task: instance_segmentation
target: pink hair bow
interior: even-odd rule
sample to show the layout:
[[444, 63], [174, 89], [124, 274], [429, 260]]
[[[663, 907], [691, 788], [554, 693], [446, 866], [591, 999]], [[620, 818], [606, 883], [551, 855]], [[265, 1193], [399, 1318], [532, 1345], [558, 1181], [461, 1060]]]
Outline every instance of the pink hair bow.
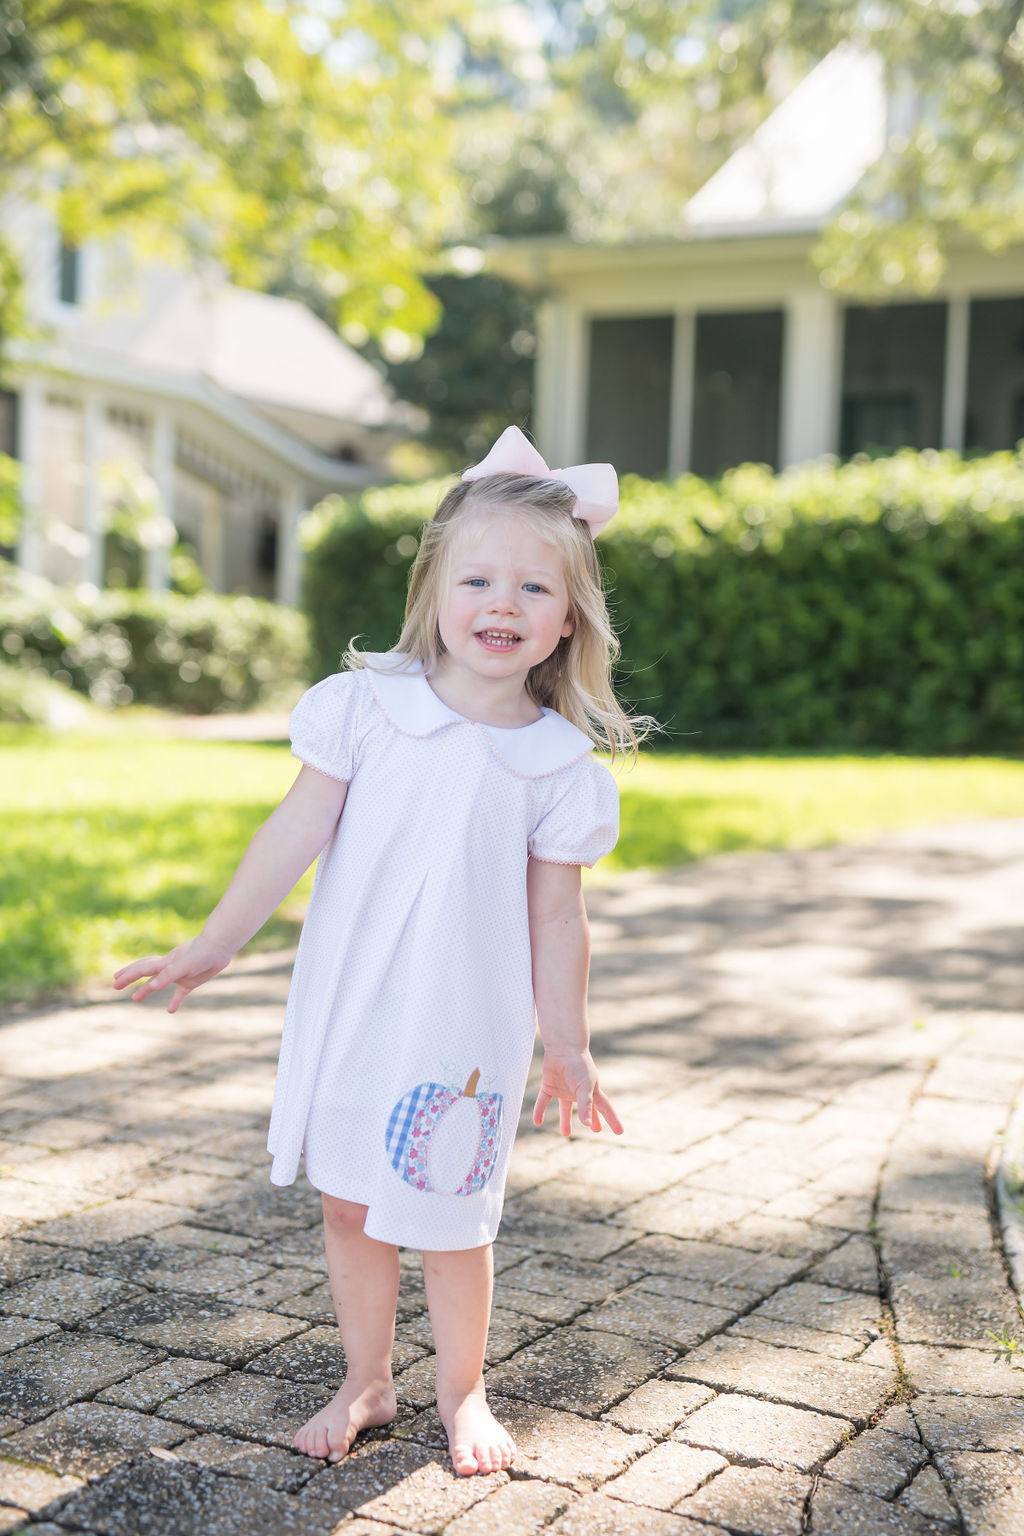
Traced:
[[509, 425], [498, 438], [483, 461], [463, 473], [462, 481], [472, 481], [492, 474], [513, 473], [565, 482], [578, 498], [572, 515], [586, 521], [594, 538], [618, 511], [618, 484], [616, 472], [611, 464], [599, 463], [573, 466], [565, 469], [550, 470], [543, 458], [517, 426]]

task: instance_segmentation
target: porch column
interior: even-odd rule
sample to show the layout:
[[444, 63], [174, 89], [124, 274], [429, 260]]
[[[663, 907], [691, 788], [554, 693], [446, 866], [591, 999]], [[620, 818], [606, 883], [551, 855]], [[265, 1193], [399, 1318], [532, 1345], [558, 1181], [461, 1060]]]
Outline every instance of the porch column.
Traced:
[[147, 551], [146, 573], [148, 589], [155, 591], [166, 590], [169, 584], [168, 561], [168, 546], [165, 540], [167, 523], [173, 527], [174, 507], [174, 482], [175, 430], [173, 421], [167, 409], [159, 409], [153, 419], [151, 450], [152, 464], [152, 476], [156, 486], [158, 516], [166, 522]]
[[200, 528], [198, 558], [202, 572], [214, 592], [224, 591], [224, 496], [219, 486], [214, 486], [210, 498], [209, 505], [203, 509]]
[[534, 368], [534, 410], [533, 425], [534, 437], [541, 452], [549, 464], [553, 463], [557, 445], [557, 426], [558, 402], [560, 398], [563, 358], [559, 342], [560, 305], [556, 300], [546, 299], [539, 303], [536, 314], [537, 340]]
[[306, 500], [300, 485], [290, 484], [285, 491], [279, 515], [278, 526], [276, 581], [276, 598], [278, 602], [296, 607], [300, 600], [303, 551], [299, 539], [299, 526]]
[[29, 573], [42, 574], [43, 558], [42, 460], [45, 407], [45, 384], [42, 377], [29, 375], [21, 383], [17, 407], [17, 455], [21, 471], [20, 494], [23, 512], [18, 541], [17, 564]]
[[535, 411], [534, 430], [539, 450], [552, 467], [563, 467], [583, 460], [586, 433], [587, 367], [586, 326], [581, 310], [559, 297], [542, 303], [538, 313], [538, 345], [535, 372]]
[[676, 311], [674, 320], [669, 415], [669, 456], [668, 471], [671, 476], [677, 476], [689, 470], [691, 460], [696, 336], [696, 313], [691, 310]]
[[969, 343], [970, 299], [965, 295], [950, 296], [948, 304], [944, 364], [942, 419], [942, 447], [963, 453], [966, 422]]
[[824, 290], [816, 287], [791, 294], [787, 301], [783, 347], [779, 466], [784, 467], [838, 452], [838, 407], [841, 371], [841, 310], [835, 298]]
[[88, 390], [83, 401], [82, 462], [82, 531], [87, 543], [82, 559], [82, 580], [100, 589], [104, 584], [104, 537], [102, 499], [100, 478], [103, 449], [103, 435], [106, 418], [106, 404], [102, 396], [93, 390]]

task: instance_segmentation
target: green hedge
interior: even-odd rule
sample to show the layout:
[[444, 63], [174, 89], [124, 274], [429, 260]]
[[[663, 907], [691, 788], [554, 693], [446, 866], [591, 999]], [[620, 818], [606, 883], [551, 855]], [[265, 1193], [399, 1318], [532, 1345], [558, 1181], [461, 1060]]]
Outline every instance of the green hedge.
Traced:
[[[618, 680], [622, 696], [657, 717], [669, 729], [664, 744], [678, 748], [871, 748], [918, 752], [1019, 752], [1024, 745], [1024, 458], [1009, 452], [966, 462], [951, 454], [905, 451], [887, 459], [857, 459], [841, 467], [819, 464], [776, 475], [761, 466], [741, 466], [713, 485], [687, 475], [672, 484], [625, 479], [621, 513], [598, 543], [624, 656]], [[318, 675], [334, 669], [350, 634], [380, 649], [393, 643], [400, 625], [406, 575], [421, 522], [432, 510], [443, 484], [377, 489], [351, 501], [325, 503], [311, 528], [306, 590]]]
[[0, 657], [6, 664], [46, 674], [107, 707], [134, 702], [200, 713], [247, 709], [293, 693], [307, 681], [309, 672], [308, 630], [304, 616], [293, 610], [247, 596], [220, 597], [205, 593], [194, 597], [123, 589], [106, 591], [93, 600], [81, 600], [74, 591], [18, 574], [9, 564], [0, 564]]

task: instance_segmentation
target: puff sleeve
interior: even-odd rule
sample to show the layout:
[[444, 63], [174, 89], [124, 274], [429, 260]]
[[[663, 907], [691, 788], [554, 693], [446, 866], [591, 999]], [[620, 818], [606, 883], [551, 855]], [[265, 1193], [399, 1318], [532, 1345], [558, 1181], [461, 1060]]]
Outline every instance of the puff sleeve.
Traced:
[[617, 784], [607, 767], [590, 758], [584, 758], [574, 766], [568, 787], [540, 819], [528, 841], [529, 855], [544, 862], [581, 865], [590, 868], [616, 845], [619, 828], [619, 797]]
[[289, 728], [292, 755], [325, 775], [344, 782], [351, 780], [357, 766], [361, 735], [361, 721], [365, 684], [362, 672], [340, 672], [327, 677], [308, 690], [300, 699], [291, 714]]

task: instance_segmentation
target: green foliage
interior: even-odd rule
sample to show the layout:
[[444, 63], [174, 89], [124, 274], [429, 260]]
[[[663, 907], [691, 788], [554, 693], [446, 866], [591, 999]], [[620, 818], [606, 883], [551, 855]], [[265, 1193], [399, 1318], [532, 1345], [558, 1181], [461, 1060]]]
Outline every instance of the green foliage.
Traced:
[[21, 518], [20, 485], [20, 468], [17, 461], [0, 452], [0, 547], [12, 548], [16, 545]]
[[106, 707], [135, 702], [200, 713], [245, 709], [297, 691], [307, 674], [307, 634], [304, 618], [292, 610], [257, 598], [110, 590], [90, 600], [43, 582], [23, 582], [10, 567], [0, 567], [0, 645], [7, 663], [52, 677]]
[[[12, 728], [0, 728], [0, 778], [5, 790], [0, 810], [0, 835], [6, 855], [0, 863], [0, 1000], [9, 1001], [55, 991], [87, 978], [108, 980], [114, 969], [136, 955], [170, 948], [197, 930], [222, 893], [249, 839], [286, 791], [295, 776], [295, 764], [283, 747], [138, 738], [120, 729], [115, 718], [104, 738], [81, 735], [34, 738]], [[252, 943], [253, 951], [295, 944], [312, 871]]]
[[493, 441], [512, 420], [525, 426], [531, 411], [535, 327], [532, 301], [520, 290], [490, 273], [470, 275], [440, 274], [428, 280], [428, 287], [438, 300], [442, 313], [439, 327], [426, 339], [422, 353], [417, 358], [387, 365], [388, 380], [401, 399], [425, 407], [430, 417], [423, 441], [448, 455], [453, 465], [464, 465], [483, 457]]
[[298, 0], [181, 0], [170, 6], [159, 0], [0, 0], [0, 162], [3, 184], [52, 198], [68, 242], [120, 234], [149, 256], [215, 257], [247, 287], [270, 287], [284, 271], [317, 275], [346, 318], [377, 334], [390, 327], [417, 334], [434, 321], [436, 307], [417, 277], [427, 249], [436, 244], [459, 199], [449, 157], [445, 83], [437, 56], [466, 0], [416, 0], [415, 17], [371, 0], [312, 8]]
[[[907, 451], [886, 459], [806, 467], [776, 476], [762, 466], [744, 465], [713, 485], [688, 475], [673, 484], [625, 479], [622, 512], [598, 542], [615, 622], [624, 642], [619, 692], [640, 710], [653, 712], [670, 731], [666, 742], [698, 748], [872, 748], [918, 752], [1023, 751], [1024, 739], [1024, 462], [1011, 452], [965, 462], [951, 454]], [[306, 593], [318, 676], [334, 669], [349, 637], [359, 633], [372, 649], [393, 645], [401, 624], [406, 576], [420, 529], [446, 484], [376, 489], [357, 499], [324, 504], [312, 529]]]
[[[284, 745], [202, 742], [140, 736], [137, 716], [105, 716], [106, 735], [43, 736], [0, 725], [0, 847], [0, 1003], [104, 976], [137, 954], [167, 949], [198, 929], [226, 886], [247, 842], [293, 781], [297, 767]], [[622, 793], [622, 838], [611, 856], [584, 879], [597, 883], [616, 870], [666, 867], [727, 850], [812, 846], [842, 838], [874, 835], [879, 829], [970, 817], [1018, 816], [1024, 803], [1024, 764], [982, 760], [727, 758], [643, 754], [636, 768], [616, 770]], [[252, 950], [293, 945], [312, 881], [311, 871], [251, 944]]]
[[880, 58], [892, 101], [883, 152], [847, 206], [838, 210], [814, 256], [826, 286], [862, 296], [934, 291], [946, 271], [948, 249], [965, 233], [994, 251], [1024, 237], [1024, 35], [1019, 0], [891, 0], [875, 6], [845, 0], [526, 0], [536, 25], [508, 25], [512, 4], [489, 4], [471, 30], [458, 152], [472, 199], [488, 210], [524, 172], [532, 172], [565, 209], [574, 239], [631, 240], [683, 233], [686, 201], [826, 54], [842, 43]]
[[31, 725], [50, 730], [64, 730], [75, 726], [82, 727], [88, 723], [89, 706], [66, 685], [52, 679], [40, 668], [28, 669], [0, 661], [0, 721], [11, 724]]
[[312, 666], [316, 678], [336, 670], [350, 638], [360, 635], [363, 649], [385, 649], [394, 643], [401, 627], [408, 570], [417, 549], [419, 534], [447, 487], [448, 481], [434, 481], [370, 489], [355, 498], [327, 497], [307, 520], [302, 534], [307, 553], [304, 572], [304, 607], [311, 621]]

